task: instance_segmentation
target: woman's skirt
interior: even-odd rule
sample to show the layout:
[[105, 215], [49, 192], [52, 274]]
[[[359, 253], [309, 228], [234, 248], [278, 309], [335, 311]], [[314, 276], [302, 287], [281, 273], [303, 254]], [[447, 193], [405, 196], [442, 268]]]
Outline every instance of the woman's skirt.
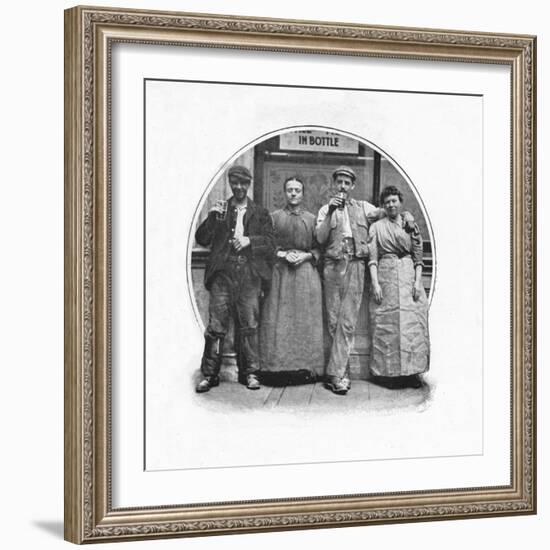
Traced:
[[312, 376], [305, 376], [304, 381], [310, 381], [317, 376], [323, 375], [324, 365], [322, 305], [322, 293], [319, 273], [309, 261], [295, 268], [290, 266], [286, 262], [278, 261], [274, 266], [270, 291], [263, 302], [260, 330], [260, 355], [262, 372], [272, 372], [309, 371]]

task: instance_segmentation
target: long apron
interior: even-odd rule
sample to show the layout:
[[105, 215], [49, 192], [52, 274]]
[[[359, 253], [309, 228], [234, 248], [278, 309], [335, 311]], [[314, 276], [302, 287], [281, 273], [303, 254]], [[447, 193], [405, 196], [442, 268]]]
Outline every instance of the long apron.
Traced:
[[426, 372], [429, 367], [428, 302], [423, 287], [418, 301], [414, 301], [412, 293], [415, 271], [412, 259], [409, 255], [401, 257], [394, 254], [386, 254], [378, 261], [378, 277], [382, 292], [382, 303], [378, 304], [371, 295], [370, 304], [370, 324], [372, 336], [371, 363], [370, 368], [372, 375], [389, 377], [413, 375]]

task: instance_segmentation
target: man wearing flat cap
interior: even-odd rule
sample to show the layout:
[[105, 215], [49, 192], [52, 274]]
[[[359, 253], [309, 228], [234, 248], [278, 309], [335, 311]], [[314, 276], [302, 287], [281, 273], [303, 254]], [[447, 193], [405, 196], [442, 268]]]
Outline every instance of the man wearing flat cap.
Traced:
[[238, 355], [239, 381], [252, 390], [258, 389], [260, 385], [257, 375], [259, 367], [258, 329], [260, 293], [271, 279], [270, 259], [274, 253], [272, 221], [267, 210], [251, 201], [247, 196], [252, 179], [250, 172], [245, 166], [233, 165], [228, 171], [227, 176], [232, 192], [225, 214], [223, 205], [217, 204], [209, 212], [208, 216], [198, 228], [195, 237], [198, 244], [211, 247], [205, 274], [205, 287], [210, 292], [209, 311], [209, 320], [205, 335], [205, 345], [201, 365], [202, 378], [196, 386], [196, 391], [200, 393], [208, 391], [219, 384], [219, 373], [221, 365], [223, 342], [228, 330], [231, 316], [235, 322], [236, 344]]
[[[326, 371], [326, 387], [339, 395], [345, 395], [351, 388], [349, 361], [350, 354], [353, 347], [355, 333], [365, 282], [365, 265], [368, 253], [368, 233], [370, 224], [384, 216], [384, 211], [365, 201], [349, 197], [355, 186], [356, 174], [350, 167], [340, 166], [332, 173], [334, 196], [319, 211], [316, 224], [316, 236], [318, 241], [324, 248], [324, 294], [327, 317], [328, 328], [332, 341], [328, 365]], [[412, 216], [408, 213], [402, 213], [407, 224], [414, 223]]]

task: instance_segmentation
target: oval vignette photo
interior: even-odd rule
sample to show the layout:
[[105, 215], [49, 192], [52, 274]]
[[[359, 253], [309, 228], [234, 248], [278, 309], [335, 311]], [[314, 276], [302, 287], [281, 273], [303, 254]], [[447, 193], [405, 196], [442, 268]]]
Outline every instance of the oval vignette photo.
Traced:
[[426, 407], [432, 392], [428, 314], [435, 281], [435, 243], [430, 221], [418, 192], [399, 164], [366, 140], [337, 130], [315, 127], [281, 130], [244, 147], [216, 174], [202, 198], [190, 237], [190, 289], [196, 318], [204, 334], [204, 348], [200, 363], [192, 374], [196, 393], [203, 394], [203, 405], [213, 409], [277, 410], [328, 414], [354, 410], [392, 412]]

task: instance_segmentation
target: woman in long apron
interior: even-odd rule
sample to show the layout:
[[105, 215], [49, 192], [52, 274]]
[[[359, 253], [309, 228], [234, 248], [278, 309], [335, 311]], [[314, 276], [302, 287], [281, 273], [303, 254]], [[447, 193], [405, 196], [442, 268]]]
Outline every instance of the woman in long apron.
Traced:
[[401, 214], [403, 195], [395, 186], [388, 186], [381, 192], [380, 201], [387, 215], [370, 226], [369, 234], [369, 265], [372, 287], [370, 302], [370, 323], [372, 338], [370, 373], [381, 383], [393, 388], [406, 386], [417, 388], [423, 384], [419, 375], [427, 371], [429, 367], [428, 301], [422, 283], [422, 239], [417, 225], [410, 233], [403, 228]]

